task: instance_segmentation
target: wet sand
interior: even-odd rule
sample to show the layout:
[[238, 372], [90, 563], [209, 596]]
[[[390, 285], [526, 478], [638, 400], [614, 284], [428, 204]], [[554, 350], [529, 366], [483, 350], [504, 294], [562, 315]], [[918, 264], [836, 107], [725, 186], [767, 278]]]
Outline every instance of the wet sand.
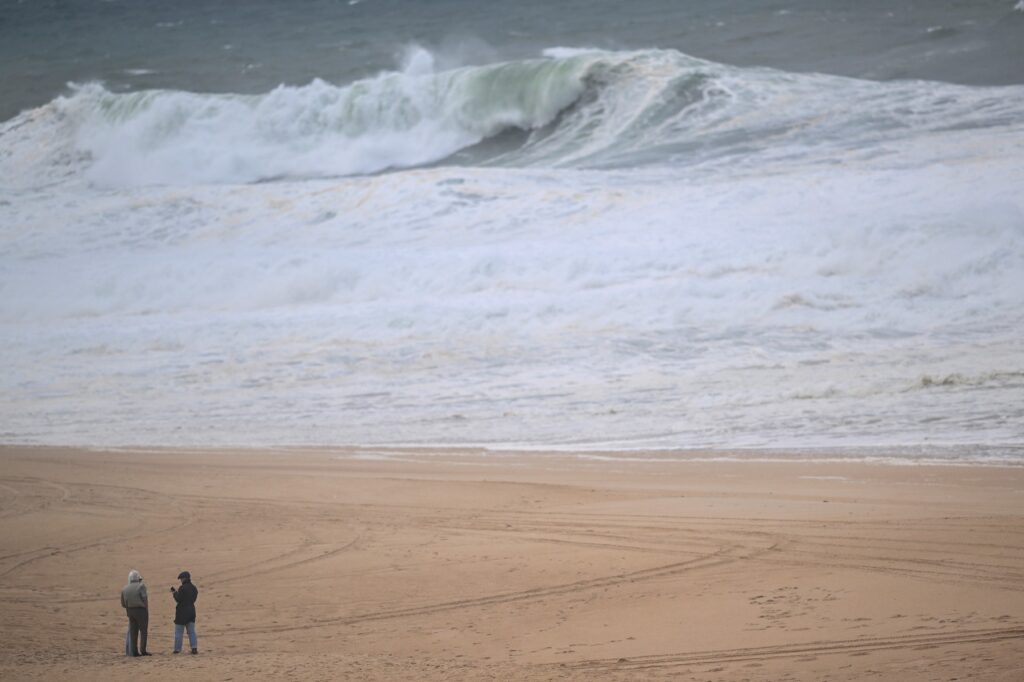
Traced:
[[[1024, 664], [1024, 468], [900, 466], [855, 463], [590, 460], [555, 454], [487, 454], [471, 451], [390, 451], [383, 456], [360, 450], [130, 451], [0, 447], [0, 678], [7, 680], [249, 679], [302, 680], [596, 680], [1020, 680]], [[151, 594], [150, 658], [123, 657], [125, 618], [117, 597], [131, 567], [142, 572]], [[180, 570], [190, 570], [201, 593], [197, 604], [200, 656], [171, 655], [173, 604], [169, 590]]]

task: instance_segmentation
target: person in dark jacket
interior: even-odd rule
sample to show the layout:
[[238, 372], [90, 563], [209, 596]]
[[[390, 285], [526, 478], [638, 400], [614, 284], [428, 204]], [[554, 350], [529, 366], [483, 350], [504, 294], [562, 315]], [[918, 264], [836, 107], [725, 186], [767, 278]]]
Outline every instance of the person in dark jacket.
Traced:
[[192, 655], [198, 654], [197, 643], [197, 637], [195, 627], [196, 614], [195, 603], [198, 597], [198, 589], [192, 584], [190, 573], [183, 570], [178, 576], [182, 586], [178, 589], [171, 587], [172, 595], [176, 602], [175, 617], [175, 625], [174, 654], [180, 653], [182, 647], [183, 631], [187, 628]]
[[146, 587], [139, 571], [133, 569], [129, 573], [129, 582], [121, 591], [121, 605], [125, 609], [129, 622], [129, 647], [131, 656], [149, 656], [147, 649], [148, 623], [148, 597]]

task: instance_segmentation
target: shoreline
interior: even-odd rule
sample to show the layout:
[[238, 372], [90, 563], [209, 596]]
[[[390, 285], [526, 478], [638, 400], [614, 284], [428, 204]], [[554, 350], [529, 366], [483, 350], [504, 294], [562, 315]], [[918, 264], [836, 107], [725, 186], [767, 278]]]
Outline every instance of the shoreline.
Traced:
[[1024, 468], [1024, 445], [882, 445], [860, 446], [743, 447], [587, 448], [574, 448], [543, 445], [530, 446], [521, 444], [506, 446], [471, 444], [368, 444], [216, 445], [208, 446], [180, 445], [113, 445], [6, 443], [0, 441], [0, 451], [6, 449], [73, 450], [91, 452], [117, 452], [143, 454], [196, 453], [224, 454], [232, 452], [249, 453], [306, 454], [335, 453], [339, 458], [397, 460], [404, 458], [455, 457], [474, 458], [543, 457], [616, 462], [680, 464], [705, 463], [789, 464], [794, 463], [835, 464], [859, 464], [883, 466], [985, 467], [998, 468]]
[[[204, 678], [402, 680], [406, 679], [731, 680], [926, 680], [973, 677], [1011, 682], [1024, 665], [1024, 467], [898, 466], [861, 462], [650, 461], [581, 459], [562, 453], [523, 453], [480, 456], [479, 451], [401, 449], [400, 458], [360, 459], [365, 449], [150, 449], [146, 451], [0, 446], [0, 598], [9, 606], [0, 633], [9, 644], [0, 654], [0, 677], [7, 679], [169, 679], [187, 671]], [[140, 569], [151, 592], [150, 659], [123, 658], [124, 615], [116, 596], [130, 567]], [[190, 570], [201, 593], [197, 604], [200, 657], [170, 656], [172, 606], [165, 592], [179, 570]]]

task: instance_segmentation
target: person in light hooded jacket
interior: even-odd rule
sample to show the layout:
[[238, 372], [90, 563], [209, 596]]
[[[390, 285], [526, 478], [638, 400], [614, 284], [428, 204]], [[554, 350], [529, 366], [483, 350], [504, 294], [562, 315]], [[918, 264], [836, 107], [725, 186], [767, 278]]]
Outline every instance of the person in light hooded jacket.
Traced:
[[141, 575], [138, 570], [132, 569], [128, 575], [129, 583], [121, 590], [121, 605], [125, 609], [129, 622], [129, 639], [131, 656], [149, 656], [147, 649], [148, 627], [148, 594]]
[[198, 654], [197, 637], [195, 627], [196, 614], [195, 603], [198, 597], [198, 589], [191, 583], [191, 574], [187, 571], [183, 571], [177, 576], [182, 585], [176, 590], [172, 585], [171, 592], [176, 603], [175, 616], [175, 633], [173, 654], [177, 654], [181, 652], [183, 637], [183, 631], [187, 628], [192, 655]]

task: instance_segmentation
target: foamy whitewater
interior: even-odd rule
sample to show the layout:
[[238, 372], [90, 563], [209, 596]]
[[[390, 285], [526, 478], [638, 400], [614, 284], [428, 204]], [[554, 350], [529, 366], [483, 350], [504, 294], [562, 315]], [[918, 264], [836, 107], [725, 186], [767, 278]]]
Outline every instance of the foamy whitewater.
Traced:
[[[854, 77], [704, 59], [676, 47], [564, 47], [565, 42], [468, 58], [408, 41], [391, 67], [347, 79], [323, 77], [255, 92], [118, 86], [84, 78], [0, 124], [0, 441], [11, 443], [110, 445], [461, 445], [598, 450], [829, 448], [842, 454], [880, 446], [902, 457], [1024, 464], [1024, 85], [954, 83], [931, 79]], [[1010, 2], [999, 16], [1022, 15]]]

